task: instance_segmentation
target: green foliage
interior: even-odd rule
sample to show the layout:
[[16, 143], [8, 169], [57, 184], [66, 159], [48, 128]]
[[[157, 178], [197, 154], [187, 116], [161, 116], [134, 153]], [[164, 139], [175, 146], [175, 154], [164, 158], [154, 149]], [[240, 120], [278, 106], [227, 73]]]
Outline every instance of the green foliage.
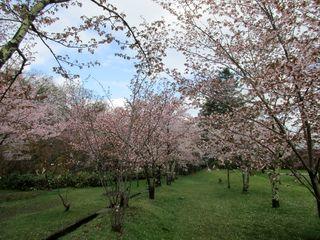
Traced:
[[59, 175], [47, 174], [36, 175], [34, 174], [16, 174], [16, 173], [5, 176], [0, 179], [0, 188], [3, 189], [20, 190], [24, 191], [29, 190], [43, 190], [60, 188], [71, 187], [79, 188], [90, 187], [94, 187], [101, 186], [99, 176], [95, 173], [83, 172], [79, 172], [75, 174], [68, 173]]
[[234, 74], [227, 68], [226, 68], [219, 72], [217, 79], [215, 80], [219, 82], [218, 86], [212, 85], [208, 90], [205, 97], [205, 101], [201, 107], [201, 115], [205, 116], [209, 116], [212, 114], [223, 114], [231, 111], [235, 108], [241, 105], [241, 103], [237, 89], [237, 83]]
[[0, 187], [3, 189], [22, 190], [22, 191], [29, 190], [34, 190], [38, 189], [40, 190], [44, 189], [48, 189], [48, 182], [45, 177], [46, 176], [42, 175], [24, 174], [22, 175], [14, 173], [4, 177], [1, 177], [0, 182]]
[[100, 179], [98, 175], [99, 174], [94, 173], [84, 172], [79, 172], [76, 176], [76, 183], [75, 187], [79, 188], [90, 187], [94, 187], [101, 186]]

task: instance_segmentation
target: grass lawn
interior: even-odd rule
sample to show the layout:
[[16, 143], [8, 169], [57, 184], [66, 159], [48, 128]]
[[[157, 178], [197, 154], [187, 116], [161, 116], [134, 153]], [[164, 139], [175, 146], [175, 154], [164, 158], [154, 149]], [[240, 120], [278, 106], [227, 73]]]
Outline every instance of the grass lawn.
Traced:
[[[161, 239], [305, 239], [312, 240], [320, 239], [320, 219], [316, 216], [314, 200], [305, 188], [294, 182], [291, 176], [283, 176], [280, 192], [281, 201], [279, 209], [271, 209], [270, 187], [267, 177], [259, 174], [251, 177], [249, 194], [241, 194], [241, 176], [238, 171], [231, 174], [231, 189], [226, 189], [225, 171], [215, 170], [211, 172], [203, 171], [191, 176], [181, 177], [170, 186], [165, 186], [156, 189], [156, 199], [152, 201], [148, 199], [146, 192], [130, 201], [130, 206], [126, 213], [124, 233], [120, 236], [110, 231], [110, 214], [103, 214], [63, 238], [64, 240], [79, 239], [126, 239], [130, 240]], [[96, 210], [103, 208], [106, 204], [99, 188], [69, 190], [70, 199], [72, 204], [70, 212], [64, 213], [55, 191], [47, 192], [14, 193], [6, 191], [0, 192], [0, 239], [42, 239], [52, 232]], [[222, 184], [218, 183], [219, 178], [223, 179]], [[139, 191], [135, 188], [132, 192]]]

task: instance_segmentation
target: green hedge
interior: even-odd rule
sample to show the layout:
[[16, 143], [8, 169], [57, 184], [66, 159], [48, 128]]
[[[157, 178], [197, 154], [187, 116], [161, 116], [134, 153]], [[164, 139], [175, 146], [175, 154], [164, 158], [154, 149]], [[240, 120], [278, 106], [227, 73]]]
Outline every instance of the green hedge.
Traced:
[[[83, 172], [60, 174], [62, 175], [44, 174], [39, 175], [33, 174], [22, 174], [14, 173], [6, 176], [0, 177], [0, 189], [17, 190], [27, 191], [30, 190], [44, 190], [69, 187], [79, 188], [92, 187], [96, 187], [101, 186], [100, 178], [99, 178], [98, 174], [91, 172], [87, 172], [81, 171]], [[187, 175], [194, 172], [198, 171], [206, 167], [205, 165], [199, 166], [188, 165], [187, 167], [177, 169], [177, 174], [182, 175]], [[133, 180], [137, 179], [145, 179], [145, 175], [143, 171], [138, 174], [134, 174], [128, 177]]]
[[99, 177], [96, 173], [83, 172], [79, 172], [75, 174], [52, 175], [52, 174], [43, 175], [27, 174], [12, 174], [0, 178], [0, 189], [21, 190], [23, 191], [28, 190], [43, 190], [59, 188], [70, 187], [80, 188], [89, 187], [96, 187], [101, 185]]

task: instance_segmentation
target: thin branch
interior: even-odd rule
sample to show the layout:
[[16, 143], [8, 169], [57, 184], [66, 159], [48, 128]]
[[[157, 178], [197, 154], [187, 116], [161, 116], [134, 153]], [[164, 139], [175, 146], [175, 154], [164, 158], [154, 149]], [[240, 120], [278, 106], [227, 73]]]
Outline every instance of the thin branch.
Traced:
[[132, 36], [135, 42], [135, 43], [138, 47], [144, 56], [147, 62], [149, 63], [149, 61], [147, 55], [142, 46], [135, 33], [129, 24], [124, 18], [124, 17], [120, 15], [120, 14], [113, 10], [96, 1], [97, 0], [89, 0], [94, 3], [98, 6], [107, 11], [110, 13], [114, 14], [117, 18], [118, 17], [127, 28]]

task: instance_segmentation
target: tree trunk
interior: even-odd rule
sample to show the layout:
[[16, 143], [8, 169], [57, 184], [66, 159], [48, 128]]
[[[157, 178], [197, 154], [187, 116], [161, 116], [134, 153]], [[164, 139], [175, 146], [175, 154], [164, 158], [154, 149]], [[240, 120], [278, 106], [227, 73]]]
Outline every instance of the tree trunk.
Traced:
[[123, 208], [127, 207], [129, 206], [128, 201], [129, 203], [129, 196], [126, 195], [128, 194], [122, 193], [121, 192], [120, 199], [120, 207]]
[[279, 190], [280, 180], [280, 176], [279, 169], [273, 169], [268, 173], [271, 186], [272, 194], [272, 208], [279, 208], [280, 206]]
[[58, 190], [58, 195], [61, 201], [61, 202], [63, 205], [65, 209], [65, 212], [69, 211], [69, 210], [71, 206], [71, 205], [67, 200], [67, 191], [66, 194], [66, 198], [64, 198], [60, 192], [60, 190]]
[[150, 181], [148, 182], [150, 182], [148, 187], [149, 193], [149, 199], [153, 199], [151, 200], [155, 199], [155, 180], [153, 179]]
[[249, 189], [249, 172], [248, 170], [244, 170], [242, 173], [243, 183], [243, 187], [242, 191], [243, 193], [247, 193]]
[[169, 177], [170, 181], [170, 184], [176, 180], [175, 167], [175, 162], [173, 161], [172, 160], [169, 164], [169, 168], [168, 170], [170, 178]]
[[158, 187], [161, 186], [161, 169], [160, 165], [157, 169], [156, 174], [156, 183], [155, 181], [156, 185], [154, 186]]
[[166, 177], [166, 183], [167, 185], [171, 185], [172, 180], [171, 179], [171, 173], [169, 172], [167, 172]]
[[52, 1], [48, 0], [41, 0], [43, 1], [38, 1], [28, 12], [26, 8], [21, 10], [26, 12], [18, 29], [15, 33], [13, 37], [5, 44], [1, 47], [0, 52], [0, 70], [4, 64], [11, 58], [14, 53], [18, 50], [19, 46], [24, 39], [34, 21], [38, 16], [48, 5], [52, 4]]
[[171, 182], [174, 182], [177, 178], [175, 171], [172, 171], [171, 174]]
[[139, 187], [139, 173], [137, 171], [136, 176], [136, 186]]
[[228, 187], [230, 190], [230, 171], [228, 167], [227, 169], [227, 181]]
[[49, 180], [48, 177], [47, 173], [45, 173], [45, 178], [47, 186], [47, 190], [50, 191], [52, 191], [51, 185]]
[[317, 174], [315, 174], [310, 171], [308, 171], [308, 172], [311, 182], [314, 194], [316, 199], [317, 207], [317, 212], [319, 219], [320, 217], [320, 188], [319, 184], [320, 186], [318, 179]]
[[112, 208], [111, 217], [111, 227], [112, 231], [121, 233], [123, 231], [124, 217], [124, 209], [118, 206], [116, 206]]

